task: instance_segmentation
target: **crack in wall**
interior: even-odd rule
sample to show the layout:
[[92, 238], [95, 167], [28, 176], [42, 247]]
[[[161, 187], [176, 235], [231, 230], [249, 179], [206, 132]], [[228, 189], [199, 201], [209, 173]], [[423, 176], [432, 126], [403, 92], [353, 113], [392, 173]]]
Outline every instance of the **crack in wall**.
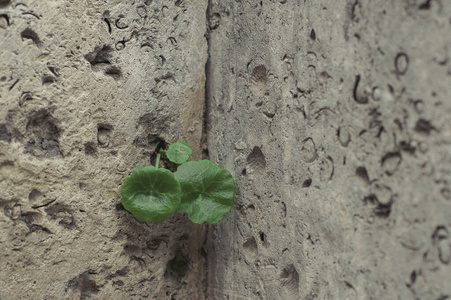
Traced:
[[207, 60], [205, 66], [205, 98], [203, 118], [202, 137], [201, 142], [202, 140], [202, 157], [207, 160], [209, 157], [207, 138], [208, 134], [209, 126], [210, 99], [210, 91], [211, 57], [211, 45], [210, 40], [211, 26], [210, 22], [211, 10], [211, 4], [212, 6], [211, 0], [208, 0], [207, 8], [206, 13], [206, 31], [205, 36], [207, 44]]
[[[210, 100], [211, 96], [210, 92], [211, 59], [211, 45], [210, 40], [211, 26], [210, 22], [211, 8], [212, 3], [211, 0], [208, 0], [206, 12], [206, 29], [205, 36], [207, 44], [207, 59], [205, 65], [205, 83], [204, 104], [202, 133], [201, 137], [202, 155], [202, 159], [209, 159], [208, 142], [209, 119], [210, 111]], [[204, 277], [204, 282], [202, 283], [203, 289], [203, 295], [205, 299], [207, 299], [208, 287], [208, 252], [204, 249], [207, 243], [209, 226], [208, 228], [208, 224], [205, 229], [205, 233], [204, 238], [201, 249], [201, 255], [204, 259], [204, 268], [205, 272]]]

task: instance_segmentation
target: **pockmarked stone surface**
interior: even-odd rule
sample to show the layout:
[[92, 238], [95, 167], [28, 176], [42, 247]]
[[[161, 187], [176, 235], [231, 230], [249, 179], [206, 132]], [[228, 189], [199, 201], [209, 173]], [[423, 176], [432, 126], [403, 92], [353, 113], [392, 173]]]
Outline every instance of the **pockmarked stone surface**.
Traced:
[[140, 223], [119, 205], [121, 184], [134, 168], [151, 164], [156, 148], [183, 139], [193, 147], [196, 160], [201, 158], [202, 120], [204, 103], [205, 67], [207, 56], [207, 42], [205, 38], [207, 1], [122, 1], [116, 0], [94, 1], [59, 1], [13, 0], [0, 2], [0, 299], [204, 299], [205, 262], [200, 252], [204, 239], [204, 227], [193, 224], [182, 214], [169, 217], [162, 223]]
[[446, 299], [451, 297], [451, 151], [451, 6], [445, 1], [253, 1], [212, 1], [209, 11], [209, 42], [212, 55], [207, 68], [208, 96], [208, 141], [210, 158], [231, 171], [238, 184], [234, 210], [208, 232], [208, 299]]
[[[443, 0], [370, 1], [366, 0], [310, 1], [291, 0], [183, 1], [134, 0], [74, 1], [0, 0], [0, 283], [0, 299], [410, 299], [450, 299], [449, 279], [451, 275], [451, 40], [451, 7]], [[216, 225], [196, 225], [178, 213], [159, 223], [139, 223], [119, 205], [121, 184], [134, 168], [154, 163], [156, 149], [181, 139], [191, 144], [195, 161], [206, 156], [231, 172], [237, 186], [234, 208]]]

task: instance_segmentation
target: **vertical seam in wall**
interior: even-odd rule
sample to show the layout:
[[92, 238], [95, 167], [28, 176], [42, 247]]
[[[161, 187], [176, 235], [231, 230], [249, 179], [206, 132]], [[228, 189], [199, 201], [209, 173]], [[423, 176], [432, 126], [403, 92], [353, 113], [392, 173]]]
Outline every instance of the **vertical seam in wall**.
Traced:
[[[202, 154], [203, 159], [209, 159], [208, 144], [209, 116], [210, 110], [210, 88], [211, 60], [210, 25], [211, 0], [207, 0], [206, 19], [206, 28], [205, 35], [207, 46], [207, 59], [205, 65], [205, 80], [204, 103], [202, 134], [201, 138]], [[208, 288], [209, 282], [208, 278], [209, 272], [208, 251], [204, 251], [204, 268], [205, 272], [204, 276], [203, 291], [204, 299], [208, 299]], [[204, 239], [202, 247], [205, 247], [208, 239], [208, 233], [209, 229], [208, 224], [206, 227]]]
[[208, 133], [209, 127], [210, 95], [210, 62], [211, 54], [210, 31], [211, 33], [210, 26], [210, 18], [211, 4], [211, 0], [206, 0], [208, 1], [207, 5], [206, 14], [206, 29], [205, 36], [207, 44], [207, 60], [205, 66], [205, 97], [203, 117], [202, 137], [201, 142], [202, 140], [202, 155], [203, 159], [209, 159], [208, 146]]

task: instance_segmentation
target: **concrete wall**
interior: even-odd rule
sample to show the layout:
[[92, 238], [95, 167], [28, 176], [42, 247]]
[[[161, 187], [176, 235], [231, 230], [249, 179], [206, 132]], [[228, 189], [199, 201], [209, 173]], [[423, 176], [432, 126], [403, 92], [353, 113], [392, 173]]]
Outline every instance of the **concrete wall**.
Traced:
[[183, 138], [193, 145], [197, 159], [201, 156], [201, 147], [207, 43], [204, 36], [206, 25], [206, 1], [90, 1], [68, 1], [15, 0], [0, 2], [0, 263], [0, 299], [172, 299], [203, 299], [204, 258], [198, 252], [204, 241], [204, 227], [194, 226], [181, 214], [170, 217], [163, 223], [140, 224], [119, 205], [121, 182], [136, 167], [150, 164], [152, 155], [157, 146]]
[[[0, 283], [0, 299], [442, 299], [451, 298], [451, 287], [445, 280], [451, 276], [451, 48], [451, 6], [444, 0], [368, 1], [237, 0], [233, 1], [135, 0], [74, 1], [0, 0]], [[238, 185], [234, 209], [218, 225], [194, 225], [178, 213], [159, 223], [139, 223], [120, 206], [120, 183], [136, 167], [153, 163], [155, 148], [182, 138], [194, 147], [196, 159], [206, 156], [231, 171]]]
[[238, 185], [235, 210], [208, 233], [208, 299], [448, 299], [451, 295], [451, 286], [446, 278], [451, 278], [451, 121], [451, 7], [448, 1], [343, 1], [308, 1], [294, 0], [260, 1], [212, 1], [209, 14], [211, 59], [207, 76], [209, 84], [208, 141], [210, 158], [232, 171]]

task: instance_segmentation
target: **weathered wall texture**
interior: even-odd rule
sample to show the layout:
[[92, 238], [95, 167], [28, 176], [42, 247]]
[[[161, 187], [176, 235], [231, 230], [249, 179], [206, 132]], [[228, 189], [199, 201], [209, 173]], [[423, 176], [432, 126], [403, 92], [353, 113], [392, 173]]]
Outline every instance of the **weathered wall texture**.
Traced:
[[207, 74], [208, 86], [208, 141], [210, 158], [232, 171], [237, 182], [238, 190], [235, 210], [208, 233], [208, 299], [447, 299], [451, 297], [451, 139], [451, 6], [449, 1], [400, 0], [396, 1], [343, 0], [337, 1], [280, 0], [274, 1], [213, 1], [209, 13], [211, 58]]
[[[450, 299], [451, 288], [446, 279], [451, 277], [451, 38], [451, 5], [445, 0], [349, 1], [262, 0], [210, 1], [182, 1], [132, 0], [76, 1], [0, 0], [0, 299], [376, 299]], [[157, 147], [182, 138], [194, 146], [196, 160], [202, 156], [205, 128], [210, 158], [231, 171], [237, 182], [236, 206], [219, 225], [209, 226], [194, 226], [179, 213], [158, 224], [140, 224], [119, 205], [121, 181], [136, 167], [149, 164]], [[206, 128], [203, 121], [205, 90], [207, 95]], [[210, 59], [206, 69], [208, 38]]]
[[184, 138], [194, 147], [196, 159], [201, 156], [202, 121], [204, 101], [205, 65], [207, 57], [206, 26], [207, 1], [95, 0], [76, 1], [2, 0], [0, 4], [0, 285], [0, 299], [203, 299], [204, 263], [200, 251], [204, 238], [204, 227], [194, 226], [182, 215], [176, 215], [159, 224], [140, 224], [120, 206], [120, 186], [124, 178], [136, 167], [149, 164], [155, 147]]

